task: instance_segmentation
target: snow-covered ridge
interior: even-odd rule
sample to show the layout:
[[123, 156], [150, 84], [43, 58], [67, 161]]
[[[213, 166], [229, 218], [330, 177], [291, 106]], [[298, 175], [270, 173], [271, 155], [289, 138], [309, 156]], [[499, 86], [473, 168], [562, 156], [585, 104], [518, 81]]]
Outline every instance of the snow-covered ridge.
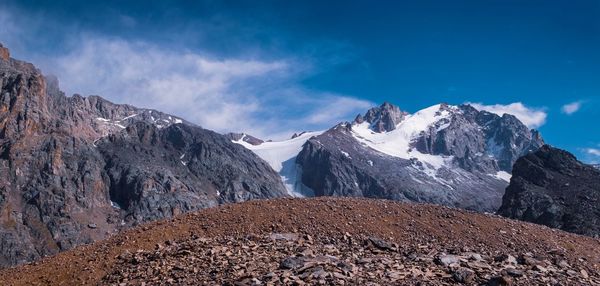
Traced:
[[[370, 124], [367, 122], [352, 125], [352, 134], [358, 142], [375, 150], [388, 155], [404, 159], [410, 159], [415, 158], [422, 162], [427, 164], [434, 169], [438, 169], [452, 161], [452, 157], [447, 157], [422, 153], [416, 150], [411, 148], [411, 144], [417, 136], [436, 123], [449, 118], [451, 114], [450, 110], [458, 112], [458, 108], [454, 106], [448, 106], [443, 109], [441, 103], [406, 116], [406, 118], [396, 125], [396, 129], [388, 132], [376, 132], [372, 130]], [[448, 127], [449, 124], [445, 122], [438, 127], [438, 131]]]
[[[110, 119], [101, 117], [97, 117], [96, 120], [101, 123], [118, 127], [118, 128], [123, 129], [127, 126], [133, 122], [138, 121], [146, 121], [155, 125], [159, 129], [167, 127], [174, 124], [178, 124], [183, 123], [182, 119], [169, 115], [160, 117], [160, 113], [152, 110], [143, 110], [142, 113], [134, 113], [126, 116], [120, 119]], [[158, 118], [153, 115], [157, 114]]]
[[318, 131], [316, 132], [306, 132], [292, 139], [281, 141], [277, 141], [265, 142], [259, 145], [253, 145], [243, 141], [244, 137], [238, 140], [234, 140], [233, 142], [241, 145], [252, 151], [268, 163], [274, 170], [280, 174], [285, 185], [290, 195], [295, 196], [305, 196], [308, 190], [302, 188], [302, 184], [298, 181], [299, 177], [295, 162], [296, 157], [302, 149], [302, 147], [307, 140], [314, 136], [320, 135], [324, 131]]

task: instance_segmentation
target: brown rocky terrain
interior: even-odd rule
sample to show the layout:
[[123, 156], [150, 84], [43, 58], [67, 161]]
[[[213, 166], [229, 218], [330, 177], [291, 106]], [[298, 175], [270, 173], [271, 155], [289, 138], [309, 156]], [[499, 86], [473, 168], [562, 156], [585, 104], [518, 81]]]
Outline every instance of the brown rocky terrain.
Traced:
[[372, 285], [376, 284], [393, 285], [600, 285], [600, 240], [528, 223], [446, 207], [420, 204], [409, 204], [384, 200], [337, 198], [315, 198], [311, 199], [281, 199], [254, 201], [212, 208], [142, 225], [93, 244], [82, 246], [30, 264], [0, 271], [1, 285], [206, 285], [211, 284], [234, 285]]

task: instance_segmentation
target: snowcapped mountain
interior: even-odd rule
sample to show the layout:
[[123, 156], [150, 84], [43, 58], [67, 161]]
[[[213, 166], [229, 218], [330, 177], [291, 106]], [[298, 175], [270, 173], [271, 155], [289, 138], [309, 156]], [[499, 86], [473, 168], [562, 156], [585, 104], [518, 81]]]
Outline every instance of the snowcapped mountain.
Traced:
[[290, 140], [252, 145], [240, 140], [234, 141], [254, 151], [282, 175], [287, 186], [297, 193], [320, 196], [363, 196], [408, 201], [435, 203], [481, 211], [496, 211], [500, 205], [503, 193], [510, 180], [512, 166], [518, 157], [542, 146], [543, 140], [537, 131], [529, 129], [515, 117], [507, 114], [500, 116], [484, 111], [479, 111], [469, 105], [454, 106], [445, 104], [434, 105], [410, 115], [391, 103], [385, 103], [356, 117], [354, 121], [341, 123], [324, 132], [310, 133]]

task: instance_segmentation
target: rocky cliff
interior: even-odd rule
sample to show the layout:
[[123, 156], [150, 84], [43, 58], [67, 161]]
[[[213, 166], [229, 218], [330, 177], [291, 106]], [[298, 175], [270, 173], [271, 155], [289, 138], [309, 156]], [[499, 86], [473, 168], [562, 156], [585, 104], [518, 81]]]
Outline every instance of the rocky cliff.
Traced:
[[33, 260], [81, 244], [104, 238], [119, 230], [142, 221], [171, 216], [178, 213], [223, 203], [252, 199], [285, 196], [286, 191], [277, 174], [263, 161], [254, 154], [220, 135], [193, 125], [177, 117], [156, 111], [112, 103], [97, 96], [84, 97], [77, 95], [68, 98], [59, 90], [57, 79], [43, 76], [33, 65], [10, 58], [7, 48], [0, 48], [0, 266], [7, 266]]
[[551, 227], [575, 233], [599, 237], [600, 235], [600, 170], [580, 162], [568, 152], [547, 145], [534, 152], [522, 157], [515, 164], [513, 170], [513, 176], [504, 196], [499, 214], [508, 217], [545, 225]]

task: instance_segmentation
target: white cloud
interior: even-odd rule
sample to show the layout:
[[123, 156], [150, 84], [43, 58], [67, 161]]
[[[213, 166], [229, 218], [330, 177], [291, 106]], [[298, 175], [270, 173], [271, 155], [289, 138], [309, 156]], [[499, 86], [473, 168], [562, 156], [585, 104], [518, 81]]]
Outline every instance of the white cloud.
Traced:
[[341, 120], [347, 120], [357, 113], [371, 106], [370, 102], [332, 93], [306, 90], [298, 83], [298, 62], [288, 59], [269, 61], [238, 59], [215, 59], [202, 54], [185, 51], [174, 51], [146, 43], [102, 38], [85, 38], [73, 50], [56, 59], [38, 59], [35, 63], [40, 65], [45, 72], [55, 74], [61, 83], [61, 88], [68, 94], [99, 95], [118, 103], [126, 103], [141, 107], [156, 109], [183, 117], [206, 128], [221, 132], [244, 131], [265, 138], [273, 138], [273, 134], [286, 137], [296, 131], [329, 127]]
[[582, 103], [581, 101], [576, 101], [578, 102], [573, 102], [562, 106], [562, 112], [568, 115], [570, 115], [578, 111], [581, 107]]
[[509, 114], [513, 115], [530, 128], [537, 128], [545, 124], [547, 115], [543, 108], [534, 108], [526, 106], [520, 102], [517, 102], [505, 105], [500, 104], [490, 105], [484, 105], [480, 103], [467, 103], [479, 110], [485, 110], [489, 112], [497, 114], [501, 116], [504, 114]]
[[348, 114], [358, 114], [358, 112], [362, 112], [375, 105], [368, 101], [352, 98], [333, 95], [324, 95], [324, 97], [320, 99], [319, 107], [306, 117], [306, 122], [312, 124], [333, 123], [331, 122], [347, 121], [353, 119], [348, 117]]
[[588, 148], [584, 150], [586, 151], [585, 152], [590, 155], [597, 156], [599, 156], [600, 158], [600, 149], [592, 148]]

